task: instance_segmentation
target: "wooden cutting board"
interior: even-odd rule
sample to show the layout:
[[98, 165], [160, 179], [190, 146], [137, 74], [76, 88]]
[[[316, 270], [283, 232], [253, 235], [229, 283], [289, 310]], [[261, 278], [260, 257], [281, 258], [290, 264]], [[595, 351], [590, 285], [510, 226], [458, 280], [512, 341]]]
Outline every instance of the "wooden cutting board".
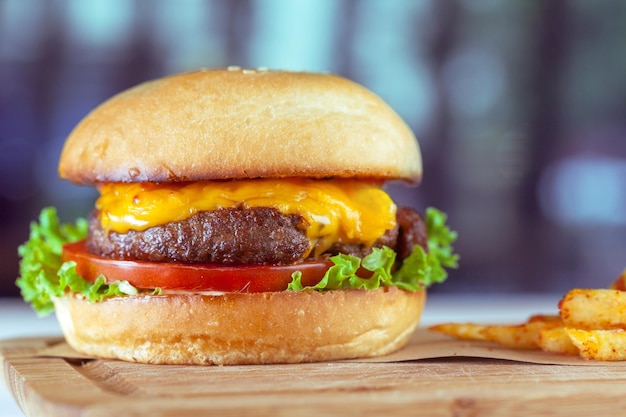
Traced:
[[146, 365], [107, 360], [88, 360], [39, 357], [34, 354], [47, 346], [59, 342], [59, 338], [33, 338], [0, 341], [1, 368], [5, 383], [26, 415], [31, 417], [114, 416], [192, 416], [203, 415], [303, 416], [307, 415], [342, 416], [350, 415], [371, 416], [423, 415], [428, 416], [518, 416], [565, 415], [569, 416], [626, 415], [626, 368], [621, 366], [582, 366], [537, 364], [491, 359], [453, 358], [387, 363], [336, 362], [312, 364], [218, 367], [170, 366]]

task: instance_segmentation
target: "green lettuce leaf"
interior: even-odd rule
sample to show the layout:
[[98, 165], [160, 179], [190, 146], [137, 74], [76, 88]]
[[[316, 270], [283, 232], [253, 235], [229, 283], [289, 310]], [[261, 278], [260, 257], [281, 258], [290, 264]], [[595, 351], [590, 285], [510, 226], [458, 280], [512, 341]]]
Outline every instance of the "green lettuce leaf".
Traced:
[[29, 240], [18, 248], [18, 253], [21, 258], [20, 263], [20, 276], [16, 282], [25, 301], [31, 304], [34, 310], [41, 315], [50, 314], [54, 309], [53, 298], [61, 296], [68, 290], [83, 294], [89, 301], [98, 301], [110, 296], [138, 294], [136, 289], [126, 281], [118, 281], [107, 284], [103, 276], [98, 277], [94, 283], [85, 280], [76, 273], [76, 262], [62, 262], [62, 244], [73, 242], [84, 238], [87, 234], [88, 225], [86, 219], [78, 219], [75, 224], [60, 224], [55, 208], [49, 207], [42, 210], [38, 222], [32, 222]]
[[[34, 310], [41, 315], [49, 314], [54, 310], [53, 299], [62, 295], [67, 291], [79, 293], [92, 302], [99, 301], [107, 297], [138, 294], [138, 290], [126, 281], [115, 281], [108, 284], [104, 276], [100, 276], [92, 283], [77, 275], [75, 262], [62, 262], [62, 245], [82, 239], [87, 235], [88, 226], [86, 219], [79, 219], [73, 224], [60, 224], [55, 208], [49, 207], [42, 210], [38, 222], [31, 223], [30, 239], [17, 249], [20, 256], [20, 276], [16, 282], [25, 301], [31, 304]], [[457, 268], [459, 256], [453, 253], [452, 245], [457, 235], [446, 226], [446, 214], [430, 207], [426, 212], [425, 220], [428, 234], [428, 252], [417, 246], [409, 257], [405, 259], [397, 270], [393, 269], [396, 262], [396, 253], [388, 247], [376, 248], [368, 255], [362, 259], [354, 256], [341, 254], [329, 258], [334, 264], [326, 273], [322, 280], [314, 286], [303, 287], [299, 271], [294, 273], [288, 290], [327, 290], [347, 288], [366, 289], [376, 289], [382, 286], [395, 286], [412, 291], [416, 291], [435, 283], [443, 282], [447, 276], [446, 268]], [[368, 271], [368, 277], [361, 277], [356, 274], [361, 268]], [[153, 293], [158, 294], [160, 289], [155, 289]]]
[[[457, 233], [449, 229], [446, 225], [447, 218], [446, 214], [434, 208], [427, 208], [425, 219], [428, 238], [428, 253], [422, 247], [416, 246], [410, 256], [405, 259], [397, 271], [392, 272], [396, 257], [396, 252], [387, 247], [374, 248], [372, 253], [361, 259], [355, 256], [340, 254], [330, 258], [334, 265], [330, 267], [321, 281], [313, 286], [303, 286], [301, 282], [301, 273], [295, 272], [292, 276], [292, 282], [288, 285], [288, 290], [299, 291], [307, 289], [314, 290], [328, 290], [344, 288], [367, 289], [376, 289], [382, 286], [396, 286], [409, 291], [417, 291], [436, 283], [444, 282], [447, 277], [447, 272], [445, 268], [458, 268], [459, 255], [453, 253], [452, 243], [457, 239]], [[370, 278], [359, 277], [357, 273], [360, 268], [373, 272]]]

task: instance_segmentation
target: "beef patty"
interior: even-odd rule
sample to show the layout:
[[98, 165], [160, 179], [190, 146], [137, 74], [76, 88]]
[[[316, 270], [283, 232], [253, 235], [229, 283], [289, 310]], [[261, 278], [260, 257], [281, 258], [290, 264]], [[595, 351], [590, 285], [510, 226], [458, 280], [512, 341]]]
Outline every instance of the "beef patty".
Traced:
[[[87, 247], [92, 253], [115, 259], [164, 262], [243, 264], [288, 264], [303, 258], [307, 254], [313, 255], [316, 250], [310, 250], [310, 242], [306, 235], [307, 222], [302, 216], [281, 214], [277, 209], [265, 207], [248, 208], [224, 208], [208, 212], [200, 212], [184, 220], [153, 227], [140, 231], [131, 230], [126, 233], [106, 232], [101, 225], [98, 211], [92, 212], [89, 221], [89, 233], [87, 239]], [[375, 242], [374, 247], [388, 246], [395, 249], [401, 260], [409, 255], [415, 245], [420, 245], [426, 249], [426, 229], [421, 217], [413, 209], [402, 207], [397, 210], [397, 226], [387, 232]], [[336, 243], [322, 256], [340, 253], [352, 254], [361, 257], [370, 252], [371, 248], [356, 244], [344, 244]]]

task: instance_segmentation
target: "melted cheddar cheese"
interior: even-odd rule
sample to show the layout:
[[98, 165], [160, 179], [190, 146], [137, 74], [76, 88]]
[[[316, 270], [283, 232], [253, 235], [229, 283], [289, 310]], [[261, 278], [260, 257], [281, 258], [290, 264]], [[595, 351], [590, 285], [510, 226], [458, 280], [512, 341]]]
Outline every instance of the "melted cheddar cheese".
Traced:
[[317, 253], [322, 253], [334, 243], [361, 243], [370, 246], [389, 229], [395, 226], [396, 206], [388, 195], [378, 186], [357, 180], [255, 179], [223, 182], [210, 181], [183, 183], [109, 183], [101, 185], [99, 198], [95, 207], [100, 210], [102, 224], [105, 230], [123, 233], [133, 230], [141, 231], [154, 226], [183, 220], [198, 212], [237, 207], [273, 207], [285, 214], [299, 214], [308, 222], [306, 233]]

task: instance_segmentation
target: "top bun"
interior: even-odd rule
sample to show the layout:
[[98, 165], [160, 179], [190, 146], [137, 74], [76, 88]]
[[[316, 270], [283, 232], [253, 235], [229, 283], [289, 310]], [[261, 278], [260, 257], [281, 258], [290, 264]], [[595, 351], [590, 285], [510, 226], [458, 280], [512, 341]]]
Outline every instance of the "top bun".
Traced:
[[293, 177], [356, 177], [388, 180], [399, 179], [415, 182], [421, 178], [422, 168], [419, 147], [411, 130], [395, 112], [377, 96], [360, 85], [334, 75], [323, 74], [230, 68], [217, 70], [204, 70], [171, 76], [144, 83], [118, 94], [96, 108], [79, 123], [67, 139], [59, 163], [59, 173], [61, 177], [77, 183], [92, 184], [100, 182], [150, 182]]

